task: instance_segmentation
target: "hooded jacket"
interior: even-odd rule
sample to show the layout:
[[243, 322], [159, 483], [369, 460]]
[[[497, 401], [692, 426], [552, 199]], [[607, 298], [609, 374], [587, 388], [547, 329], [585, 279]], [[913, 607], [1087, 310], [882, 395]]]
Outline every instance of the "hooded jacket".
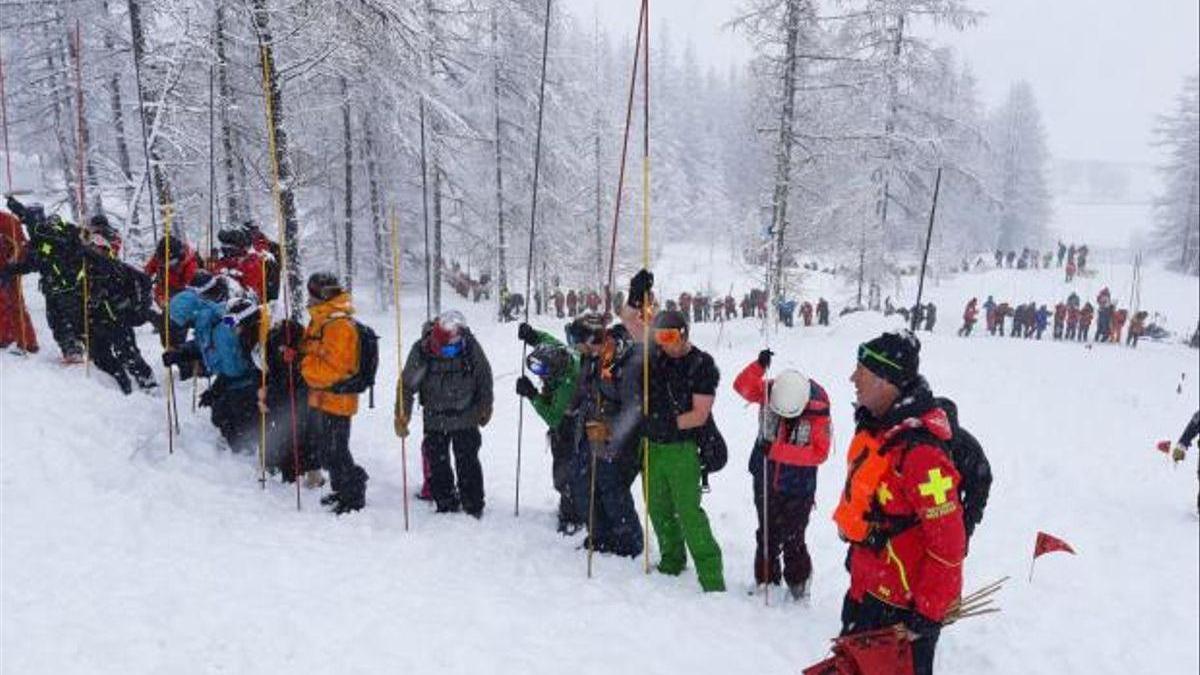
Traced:
[[308, 402], [310, 407], [332, 415], [346, 417], [353, 416], [358, 410], [358, 394], [328, 392], [330, 387], [349, 378], [359, 370], [359, 339], [357, 326], [353, 319], [354, 310], [349, 293], [343, 292], [326, 301], [309, 307], [311, 320], [306, 328], [301, 348], [302, 356], [300, 371], [309, 389]]

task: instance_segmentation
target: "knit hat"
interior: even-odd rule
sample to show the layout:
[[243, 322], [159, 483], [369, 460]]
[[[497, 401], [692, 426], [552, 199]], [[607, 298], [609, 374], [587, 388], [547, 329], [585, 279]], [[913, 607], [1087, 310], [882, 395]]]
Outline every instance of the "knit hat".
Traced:
[[917, 378], [919, 370], [919, 360], [920, 342], [910, 330], [905, 329], [899, 332], [888, 332], [859, 346], [857, 359], [859, 364], [878, 376], [901, 389]]
[[686, 337], [688, 334], [689, 328], [686, 316], [681, 312], [677, 310], [665, 310], [658, 313], [654, 321], [653, 328], [657, 330], [662, 329], [678, 329]]

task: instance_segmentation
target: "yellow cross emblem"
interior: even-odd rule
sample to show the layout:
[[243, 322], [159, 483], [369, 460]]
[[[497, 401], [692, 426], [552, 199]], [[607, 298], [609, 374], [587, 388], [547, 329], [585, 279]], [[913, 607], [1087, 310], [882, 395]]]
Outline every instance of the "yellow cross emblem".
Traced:
[[953, 482], [952, 478], [943, 476], [939, 468], [935, 468], [928, 471], [929, 480], [925, 483], [920, 484], [918, 487], [920, 495], [932, 497], [935, 505], [943, 505], [946, 501], [946, 494], [953, 488]]
[[885, 483], [881, 483], [877, 491], [877, 495], [880, 505], [885, 505], [893, 499], [893, 496]]

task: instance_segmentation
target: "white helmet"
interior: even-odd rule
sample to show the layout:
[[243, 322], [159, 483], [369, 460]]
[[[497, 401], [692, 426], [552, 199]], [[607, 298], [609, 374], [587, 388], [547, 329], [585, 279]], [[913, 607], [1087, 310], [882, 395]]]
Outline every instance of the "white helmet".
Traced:
[[780, 373], [771, 383], [769, 399], [769, 408], [775, 413], [785, 418], [794, 418], [801, 414], [809, 402], [811, 387], [809, 379], [795, 370], [787, 370]]

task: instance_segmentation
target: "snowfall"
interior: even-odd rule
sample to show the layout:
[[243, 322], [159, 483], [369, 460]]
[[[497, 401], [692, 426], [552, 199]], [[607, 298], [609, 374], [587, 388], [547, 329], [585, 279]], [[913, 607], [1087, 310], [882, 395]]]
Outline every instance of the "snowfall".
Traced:
[[[204, 410], [192, 411], [192, 383], [178, 386], [180, 432], [169, 455], [163, 393], [123, 396], [101, 372], [60, 365], [33, 278], [25, 283], [43, 350], [30, 358], [0, 353], [0, 669], [6, 673], [665, 673], [796, 673], [826, 655], [848, 580], [831, 515], [845, 473], [844, 454], [853, 430], [850, 376], [858, 343], [901, 323], [876, 313], [835, 316], [856, 289], [829, 275], [814, 271], [798, 280], [804, 300], [825, 295], [835, 307], [832, 327], [781, 328], [768, 334], [778, 367], [796, 367], [825, 386], [833, 403], [834, 447], [820, 474], [816, 511], [807, 534], [816, 576], [809, 605], [749, 595], [755, 527], [747, 462], [757, 417], [730, 389], [731, 378], [768, 343], [759, 321], [697, 324], [692, 341], [715, 356], [723, 374], [714, 414], [732, 450], [728, 467], [714, 476], [704, 504], [723, 550], [729, 593], [703, 595], [691, 570], [677, 578], [645, 573], [642, 561], [598, 555], [589, 580], [582, 538], [557, 535], [545, 426], [526, 408], [520, 445], [520, 400], [512, 393], [522, 357], [515, 324], [496, 324], [490, 305], [463, 303], [447, 289], [447, 306], [464, 310], [494, 367], [497, 403], [481, 452], [488, 498], [484, 518], [434, 514], [427, 503], [410, 500], [411, 528], [404, 527], [403, 444], [393, 435], [391, 417], [396, 366], [395, 314], [376, 312], [373, 297], [362, 298], [362, 318], [384, 336], [375, 409], [364, 406], [353, 422], [352, 451], [370, 475], [366, 510], [340, 518], [322, 511], [319, 491], [304, 491], [298, 512], [293, 489], [275, 480], [260, 488], [256, 458], [226, 451]], [[1142, 306], [1165, 315], [1174, 338], [1129, 348], [956, 334], [963, 305], [971, 296], [1053, 304], [1075, 289], [1086, 300], [1107, 284], [1120, 304], [1128, 302], [1134, 272], [1126, 259], [1096, 261], [1097, 275], [1066, 285], [1059, 270], [990, 270], [932, 277], [925, 290], [941, 316], [933, 333], [922, 333], [921, 367], [936, 392], [958, 401], [962, 423], [983, 442], [996, 477], [989, 504], [965, 563], [965, 591], [1008, 576], [996, 602], [1002, 612], [962, 621], [943, 632], [936, 661], [940, 673], [1195, 673], [1200, 670], [1200, 567], [1196, 511], [1196, 452], [1177, 467], [1155, 445], [1176, 438], [1200, 400], [1197, 352], [1180, 343], [1200, 317], [1197, 280], [1149, 267], [1143, 272]], [[663, 296], [705, 287], [742, 294], [759, 274], [736, 263], [725, 245], [662, 248], [654, 264]], [[404, 291], [401, 346], [407, 351], [425, 316], [425, 296], [414, 277]], [[1030, 581], [1031, 551], [1039, 529], [1067, 540], [1078, 553], [1042, 556]], [[408, 491], [416, 491], [420, 470], [418, 421], [407, 445]], [[912, 277], [883, 291], [902, 306], [914, 297]], [[138, 339], [152, 364], [161, 350], [145, 327]], [[534, 316], [535, 326], [561, 333], [562, 320]], [[521, 457], [519, 517], [514, 513], [517, 457]]]

